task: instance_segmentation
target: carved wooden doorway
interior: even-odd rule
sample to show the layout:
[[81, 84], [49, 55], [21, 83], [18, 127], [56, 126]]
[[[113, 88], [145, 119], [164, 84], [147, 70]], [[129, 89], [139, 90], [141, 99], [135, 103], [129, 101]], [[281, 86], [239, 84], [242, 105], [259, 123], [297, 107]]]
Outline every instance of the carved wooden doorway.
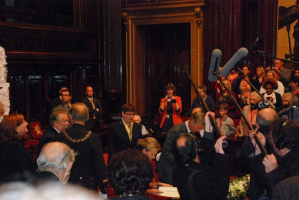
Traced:
[[190, 107], [191, 101], [196, 95], [188, 79], [184, 74], [183, 66], [186, 64], [190, 65], [191, 76], [196, 85], [202, 84], [202, 29], [201, 25], [202, 19], [202, 15], [200, 7], [203, 4], [199, 2], [196, 6], [184, 6], [171, 9], [171, 4], [168, 9], [162, 8], [158, 6], [140, 10], [132, 9], [123, 9], [122, 16], [127, 29], [126, 34], [126, 75], [127, 101], [135, 105], [137, 112], [141, 115], [154, 115], [158, 113], [160, 99], [164, 97], [164, 87], [168, 82], [172, 82], [176, 85], [178, 92], [177, 94], [182, 97], [183, 102], [183, 112], [187, 113]]

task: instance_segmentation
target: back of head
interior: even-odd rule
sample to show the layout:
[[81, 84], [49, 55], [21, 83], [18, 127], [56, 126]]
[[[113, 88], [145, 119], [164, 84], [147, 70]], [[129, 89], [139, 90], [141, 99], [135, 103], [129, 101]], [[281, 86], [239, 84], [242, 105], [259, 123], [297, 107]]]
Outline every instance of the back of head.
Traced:
[[72, 107], [70, 112], [74, 121], [79, 121], [84, 122], [88, 120], [89, 112], [88, 108], [87, 107], [84, 103], [80, 102], [78, 102], [73, 104], [72, 103]]
[[59, 142], [50, 142], [45, 145], [42, 149], [37, 161], [38, 169], [38, 171], [48, 171], [53, 173], [57, 175], [65, 172], [63, 171], [67, 168], [68, 164], [75, 161], [75, 154], [73, 150], [67, 145], [63, 143]]
[[24, 117], [22, 114], [14, 113], [6, 116], [2, 121], [0, 127], [1, 138], [4, 140], [20, 140], [22, 136], [20, 136], [16, 130], [15, 130], [17, 126], [21, 125], [24, 121]]
[[299, 127], [298, 123], [294, 120], [288, 120], [283, 118], [279, 118], [272, 123], [271, 130], [271, 135], [274, 143], [277, 148], [280, 149], [286, 148], [290, 150], [294, 148], [299, 146]]
[[142, 150], [144, 149], [148, 151], [153, 150], [159, 150], [157, 151], [161, 150], [161, 147], [159, 143], [155, 138], [151, 137], [147, 137], [143, 139], [138, 139], [137, 144], [138, 149]]
[[108, 176], [109, 180], [117, 195], [124, 196], [128, 196], [143, 195], [148, 188], [150, 183], [154, 177], [153, 172], [153, 168], [147, 156], [143, 154], [138, 150], [134, 149], [132, 150], [125, 150], [121, 152], [114, 154], [108, 166]]
[[186, 133], [182, 133], [177, 137], [174, 149], [174, 154], [176, 159], [181, 163], [186, 163], [192, 161], [196, 158], [196, 148], [198, 145], [196, 140], [190, 134]]
[[12, 183], [5, 184], [0, 187], [0, 200], [95, 200], [102, 199], [95, 193], [91, 192], [85, 188], [69, 184], [65, 185], [58, 182], [50, 182], [44, 183], [40, 185], [35, 188], [30, 184], [25, 182], [10, 182]]
[[278, 119], [278, 115], [276, 111], [270, 108], [265, 108], [263, 109], [259, 111], [258, 110], [257, 117], [257, 122], [260, 127], [272, 126], [270, 125], [272, 124], [274, 120]]

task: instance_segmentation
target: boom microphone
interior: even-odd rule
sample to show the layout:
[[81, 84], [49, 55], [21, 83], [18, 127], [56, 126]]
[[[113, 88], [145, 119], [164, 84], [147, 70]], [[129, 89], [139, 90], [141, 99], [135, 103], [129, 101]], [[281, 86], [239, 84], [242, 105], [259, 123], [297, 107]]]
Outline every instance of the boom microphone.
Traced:
[[222, 55], [221, 50], [217, 49], [214, 49], [212, 53], [211, 61], [210, 64], [208, 80], [211, 82], [215, 82], [217, 81], [217, 77], [219, 69], [221, 58]]
[[249, 51], [245, 48], [243, 47], [239, 49], [229, 61], [225, 64], [220, 72], [220, 75], [223, 77], [227, 77], [229, 74], [232, 68], [243, 58], [247, 56], [248, 52]]
[[251, 46], [249, 49], [249, 52], [246, 58], [247, 59], [248, 59], [253, 55], [251, 54], [256, 54], [257, 49], [260, 42], [263, 38], [261, 34], [260, 33], [256, 40]]

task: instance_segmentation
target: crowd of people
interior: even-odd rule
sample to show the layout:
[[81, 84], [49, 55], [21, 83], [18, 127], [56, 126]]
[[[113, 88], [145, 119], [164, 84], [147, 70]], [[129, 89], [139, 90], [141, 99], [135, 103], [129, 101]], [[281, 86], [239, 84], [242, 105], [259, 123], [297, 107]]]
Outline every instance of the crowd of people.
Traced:
[[[207, 95], [207, 87], [201, 86], [197, 87], [200, 97], [193, 100], [188, 121], [182, 121], [180, 114], [182, 110], [182, 102], [173, 83], [168, 83], [165, 87], [165, 97], [161, 99], [160, 106], [158, 110], [162, 117], [160, 125], [161, 133], [166, 135], [162, 146], [141, 123], [141, 117], [136, 115], [134, 105], [127, 103], [121, 107], [121, 118], [110, 124], [107, 136], [108, 164], [105, 163], [103, 151], [98, 133], [101, 126], [100, 118], [103, 113], [103, 109], [99, 100], [94, 97], [91, 85], [86, 87], [86, 96], [81, 102], [71, 103], [71, 93], [68, 88], [62, 86], [59, 98], [53, 99], [51, 104], [52, 112], [49, 118], [49, 128], [44, 133], [38, 144], [38, 159], [34, 159], [24, 146], [23, 137], [28, 130], [24, 115], [14, 113], [0, 118], [2, 120], [0, 126], [0, 200], [6, 197], [13, 199], [15, 194], [32, 199], [46, 199], [50, 189], [58, 187], [65, 188], [64, 192], [73, 191], [65, 195], [86, 195], [86, 199], [104, 198], [119, 199], [162, 199], [159, 187], [177, 187], [181, 200], [199, 199], [226, 200], [230, 182], [229, 157], [223, 149], [224, 141], [239, 131], [238, 136], [244, 137], [244, 144], [235, 152], [234, 161], [244, 173], [250, 174], [250, 183], [247, 194], [250, 199], [270, 198], [277, 199], [291, 199], [298, 195], [299, 167], [299, 126], [296, 120], [289, 119], [288, 111], [293, 105], [298, 106], [299, 80], [299, 72], [291, 78], [291, 71], [283, 67], [283, 62], [275, 59], [275, 65], [265, 69], [260, 66], [256, 68], [256, 74], [252, 79], [250, 66], [243, 66], [243, 74], [239, 75], [234, 68], [227, 78], [223, 77], [213, 85], [214, 97]], [[235, 119], [240, 119], [240, 114], [244, 114], [246, 119], [241, 118], [239, 127], [235, 127]], [[221, 130], [221, 135], [214, 134], [215, 125]], [[242, 107], [241, 113], [237, 108], [235, 101]], [[0, 103], [0, 111], [4, 111]]]

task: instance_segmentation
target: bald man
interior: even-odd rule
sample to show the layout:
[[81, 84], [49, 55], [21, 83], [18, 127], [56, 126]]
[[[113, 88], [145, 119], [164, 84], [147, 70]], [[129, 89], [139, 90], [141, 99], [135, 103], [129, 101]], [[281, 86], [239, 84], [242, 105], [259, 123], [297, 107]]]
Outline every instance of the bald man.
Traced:
[[[50, 142], [45, 145], [42, 149], [40, 154], [37, 160], [38, 170], [39, 174], [37, 175], [40, 177], [49, 177], [49, 179], [53, 180], [57, 179], [61, 182], [65, 184], [68, 180], [69, 179], [72, 166], [75, 161], [75, 154], [73, 150], [67, 145], [63, 143], [59, 142]], [[55, 175], [56, 177], [52, 176]]]
[[[244, 143], [242, 144], [241, 148], [236, 151], [235, 156], [235, 166], [238, 166], [238, 170], [243, 173], [249, 173], [251, 174], [255, 169], [253, 166], [253, 162], [259, 162], [255, 160], [258, 159], [263, 159], [263, 157], [256, 158], [255, 155], [255, 151], [256, 145], [253, 145], [250, 138], [248, 137]], [[262, 133], [265, 137], [267, 141], [265, 147], [265, 148], [268, 153], [270, 152], [274, 152], [270, 137], [271, 125], [274, 120], [278, 119], [278, 115], [277, 115], [276, 111], [270, 108], [265, 108], [257, 112], [257, 123], [259, 127], [258, 132]], [[257, 188], [252, 187], [254, 188], [250, 188], [250, 190], [256, 190]], [[255, 183], [252, 184], [256, 185]], [[262, 160], [259, 161], [262, 162]]]

